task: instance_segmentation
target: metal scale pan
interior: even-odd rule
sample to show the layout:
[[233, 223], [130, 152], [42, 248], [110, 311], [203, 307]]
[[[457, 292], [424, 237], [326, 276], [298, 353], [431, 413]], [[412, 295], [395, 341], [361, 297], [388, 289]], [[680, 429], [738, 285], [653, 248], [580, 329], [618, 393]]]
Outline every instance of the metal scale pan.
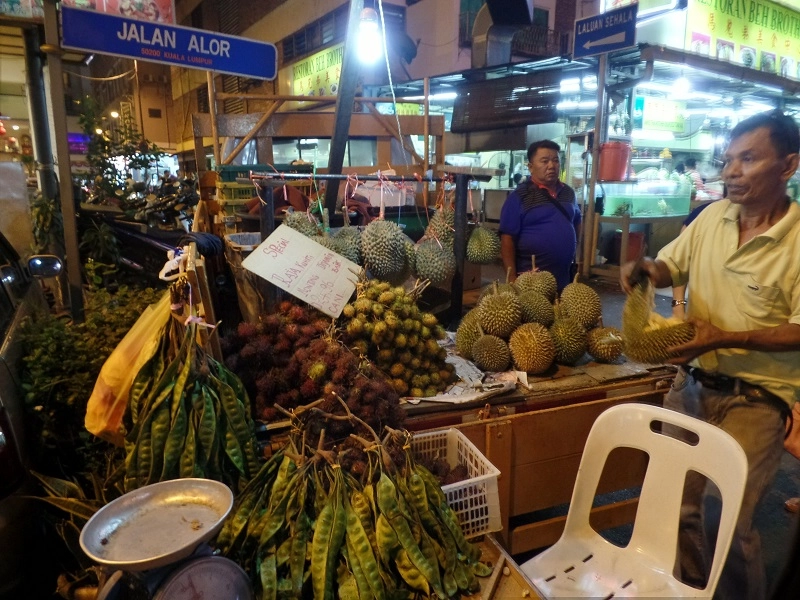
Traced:
[[233, 504], [233, 494], [225, 484], [208, 479], [188, 478], [155, 483], [129, 492], [100, 509], [84, 526], [80, 535], [80, 545], [90, 559], [102, 565], [129, 572], [145, 571], [173, 564], [191, 555], [199, 545], [213, 538], [219, 531]]

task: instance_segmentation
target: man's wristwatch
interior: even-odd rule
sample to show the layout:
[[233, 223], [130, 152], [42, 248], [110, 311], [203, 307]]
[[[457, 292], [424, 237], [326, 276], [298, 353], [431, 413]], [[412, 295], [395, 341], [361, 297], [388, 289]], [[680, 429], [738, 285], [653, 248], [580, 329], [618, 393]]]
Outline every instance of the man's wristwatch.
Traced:
[[671, 306], [673, 307], [685, 305], [687, 304], [687, 300], [679, 300], [673, 299], [671, 302]]

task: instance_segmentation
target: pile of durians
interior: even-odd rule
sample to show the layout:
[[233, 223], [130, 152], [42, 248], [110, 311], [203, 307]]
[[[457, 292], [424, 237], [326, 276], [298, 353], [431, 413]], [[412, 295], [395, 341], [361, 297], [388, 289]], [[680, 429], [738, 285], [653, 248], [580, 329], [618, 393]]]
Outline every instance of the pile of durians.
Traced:
[[590, 287], [576, 280], [566, 286], [558, 298], [556, 280], [551, 273], [534, 269], [520, 275], [513, 284], [494, 282], [482, 290], [477, 305], [464, 316], [456, 332], [455, 343], [458, 354], [474, 362], [480, 370], [496, 372], [512, 368], [532, 374], [540, 374], [548, 370], [553, 364], [574, 365], [588, 352], [592, 358], [600, 362], [615, 362], [623, 352], [623, 339], [619, 330], [602, 326], [601, 302], [598, 294]]

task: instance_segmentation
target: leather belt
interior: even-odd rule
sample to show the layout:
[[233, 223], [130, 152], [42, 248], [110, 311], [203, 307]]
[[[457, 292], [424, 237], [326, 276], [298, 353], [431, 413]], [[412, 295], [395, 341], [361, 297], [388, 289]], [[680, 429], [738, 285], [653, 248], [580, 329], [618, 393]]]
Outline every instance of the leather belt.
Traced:
[[760, 386], [747, 383], [739, 378], [716, 374], [712, 374], [695, 367], [689, 367], [685, 370], [695, 381], [710, 389], [726, 393], [745, 396], [748, 400], [772, 405], [776, 408], [786, 417], [791, 414], [788, 404], [779, 397]]

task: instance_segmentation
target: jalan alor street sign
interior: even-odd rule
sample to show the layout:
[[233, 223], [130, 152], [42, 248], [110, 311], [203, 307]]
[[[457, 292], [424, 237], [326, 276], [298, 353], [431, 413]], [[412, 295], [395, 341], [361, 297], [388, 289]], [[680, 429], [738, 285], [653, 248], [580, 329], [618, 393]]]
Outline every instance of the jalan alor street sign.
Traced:
[[212, 32], [184, 27], [130, 19], [102, 13], [62, 6], [61, 10], [62, 28], [62, 46], [69, 49], [108, 54], [241, 76], [273, 80], [277, 72], [277, 49], [273, 44]]

